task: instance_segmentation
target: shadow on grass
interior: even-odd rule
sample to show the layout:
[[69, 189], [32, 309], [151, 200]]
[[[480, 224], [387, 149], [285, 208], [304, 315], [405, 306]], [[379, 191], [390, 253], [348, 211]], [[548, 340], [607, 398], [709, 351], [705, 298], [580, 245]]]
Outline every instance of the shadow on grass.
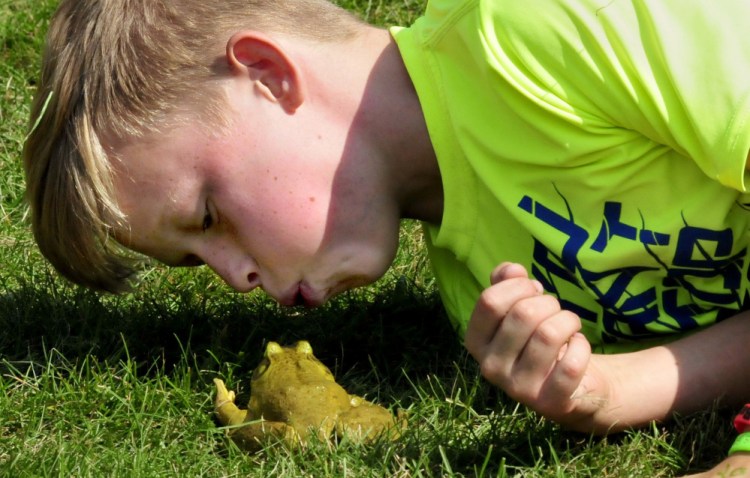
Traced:
[[[218, 283], [210, 273], [154, 272], [136, 294], [108, 296], [65, 285], [51, 275], [39, 274], [6, 289], [0, 300], [0, 361], [47, 364], [52, 348], [73, 365], [93, 358], [100, 362], [133, 361], [140, 375], [169, 374], [176, 367], [194, 369], [198, 390], [209, 395], [211, 377], [231, 370], [232, 388], [241, 390], [240, 403], [247, 398], [250, 374], [270, 339], [285, 344], [302, 339], [310, 341], [317, 357], [332, 370], [341, 384], [351, 392], [385, 404], [409, 409], [409, 427], [398, 444], [383, 444], [356, 455], [373, 469], [407, 463], [410, 470], [424, 470], [427, 475], [505, 476], [519, 470], [549, 470], [575, 466], [577, 476], [602, 476], [607, 463], [627, 464], [623, 460], [648, 462], [647, 448], [628, 445], [642, 438], [623, 435], [601, 439], [563, 431], [520, 406], [481, 379], [475, 363], [469, 358], [448, 321], [435, 291], [404, 277], [388, 277], [374, 287], [347, 293], [320, 309], [284, 309], [259, 294], [234, 294]], [[687, 422], [684, 442], [675, 443], [684, 456], [691, 456], [695, 429]], [[588, 464], [578, 455], [602, 460]], [[601, 457], [614, 454], [608, 462]]]
[[[382, 402], [411, 409], [410, 430], [402, 444], [397, 446], [402, 458], [437, 473], [448, 463], [455, 470], [472, 470], [483, 461], [490, 470], [508, 461], [520, 466], [540, 460], [535, 451], [554, 435], [548, 423], [504, 413], [513, 410], [514, 404], [479, 378], [476, 365], [470, 360], [450, 324], [434, 289], [422, 287], [405, 277], [388, 277], [375, 287], [347, 293], [320, 309], [284, 309], [260, 294], [233, 294], [207, 273], [155, 272], [136, 293], [120, 296], [110, 296], [67, 285], [51, 275], [37, 274], [33, 282], [23, 280], [0, 296], [0, 355], [6, 364], [20, 362], [44, 365], [58, 354], [74, 366], [92, 358], [99, 362], [131, 361], [138, 369], [138, 375], [169, 374], [174, 367], [184, 366], [186, 359], [199, 371], [199, 386], [208, 393], [212, 371], [227, 370], [221, 364], [229, 364], [234, 378], [231, 386], [244, 391], [238, 401], [246, 400], [250, 373], [258, 362], [269, 339], [286, 344], [302, 339], [310, 341], [317, 357], [330, 368], [348, 391]], [[375, 448], [362, 455], [362, 460], [382, 460], [393, 448]]]
[[345, 371], [357, 364], [374, 367], [386, 376], [399, 375], [402, 368], [421, 373], [445, 366], [463, 354], [463, 348], [445, 316], [436, 293], [418, 288], [404, 278], [393, 280], [375, 290], [356, 291], [345, 294], [319, 309], [283, 308], [261, 294], [235, 294], [202, 273], [191, 277], [193, 284], [186, 284], [175, 274], [165, 273], [137, 292], [121, 296], [103, 295], [81, 288], [67, 286], [53, 278], [41, 278], [44, 283], [23, 281], [0, 297], [0, 354], [7, 360], [41, 360], [47, 350], [54, 348], [71, 361], [80, 356], [93, 355], [102, 360], [119, 360], [126, 353], [135, 360], [151, 362], [158, 358], [168, 367], [180, 360], [186, 350], [200, 357], [209, 356], [250, 369], [259, 361], [267, 341], [272, 340], [286, 344], [302, 339], [310, 341], [318, 357], [332, 369]]

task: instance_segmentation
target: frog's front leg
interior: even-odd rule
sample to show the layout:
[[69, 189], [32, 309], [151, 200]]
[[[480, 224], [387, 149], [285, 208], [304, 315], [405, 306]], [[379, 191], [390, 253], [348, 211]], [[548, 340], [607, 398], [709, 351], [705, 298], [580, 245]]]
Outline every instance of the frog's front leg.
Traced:
[[215, 412], [220, 423], [226, 426], [234, 426], [242, 424], [246, 420], [247, 414], [247, 410], [242, 410], [237, 407], [235, 403], [235, 393], [227, 389], [222, 379], [214, 378], [214, 382], [216, 387], [215, 408]]
[[214, 382], [216, 386], [215, 412], [220, 423], [225, 426], [230, 427], [228, 434], [239, 447], [245, 450], [253, 452], [261, 449], [263, 444], [268, 442], [272, 438], [284, 440], [287, 444], [294, 446], [300, 443], [300, 437], [294, 428], [282, 422], [268, 421], [250, 416], [247, 409], [239, 409], [235, 403], [235, 393], [228, 390], [222, 380], [215, 378]]

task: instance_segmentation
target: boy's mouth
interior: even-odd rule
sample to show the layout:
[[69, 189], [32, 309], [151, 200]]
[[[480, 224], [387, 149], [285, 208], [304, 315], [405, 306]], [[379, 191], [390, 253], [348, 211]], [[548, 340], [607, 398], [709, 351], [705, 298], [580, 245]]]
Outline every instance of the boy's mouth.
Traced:
[[281, 304], [285, 306], [301, 306], [309, 308], [317, 307], [323, 304], [324, 300], [316, 299], [314, 293], [310, 287], [303, 283], [299, 283], [294, 293], [286, 299], [280, 301]]
[[299, 289], [298, 290], [294, 298], [294, 301], [293, 306], [306, 306], [307, 304], [303, 295]]

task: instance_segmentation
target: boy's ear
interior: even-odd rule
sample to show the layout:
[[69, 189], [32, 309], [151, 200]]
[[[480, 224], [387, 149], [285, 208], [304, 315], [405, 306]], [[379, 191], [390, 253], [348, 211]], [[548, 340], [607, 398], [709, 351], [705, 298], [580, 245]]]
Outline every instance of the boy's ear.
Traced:
[[300, 79], [300, 74], [296, 64], [276, 42], [259, 32], [251, 31], [236, 32], [228, 41], [226, 48], [226, 54], [230, 69], [233, 73], [247, 76], [251, 80], [256, 82], [262, 94], [272, 101], [279, 103], [287, 113], [292, 113], [304, 102], [304, 94]]

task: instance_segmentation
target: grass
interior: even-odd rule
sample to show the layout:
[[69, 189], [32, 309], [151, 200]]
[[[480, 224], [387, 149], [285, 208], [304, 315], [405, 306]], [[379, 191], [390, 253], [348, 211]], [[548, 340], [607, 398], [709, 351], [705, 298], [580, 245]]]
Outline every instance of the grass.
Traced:
[[[723, 457], [730, 441], [729, 410], [711, 410], [667, 424], [604, 438], [566, 432], [510, 400], [482, 380], [445, 319], [422, 251], [418, 226], [405, 223], [401, 252], [392, 270], [374, 286], [346, 294], [319, 310], [284, 310], [259, 294], [242, 295], [231, 292], [208, 271], [149, 270], [139, 291], [125, 296], [104, 296], [71, 286], [57, 278], [37, 252], [28, 230], [20, 156], [45, 28], [55, 0], [0, 0], [0, 291], [0, 476], [217, 476], [306, 476], [649, 477], [669, 477], [710, 467]], [[409, 426], [400, 441], [360, 447], [345, 443], [333, 447], [321, 442], [293, 452], [276, 445], [253, 457], [239, 451], [216, 426], [212, 414], [212, 377], [220, 376], [246, 400], [250, 374], [268, 340], [289, 343], [303, 338], [311, 342], [318, 357], [332, 368], [345, 388], [391, 407], [409, 410]], [[414, 0], [349, 1], [341, 3], [377, 24], [408, 24], [420, 13], [425, 3]]]

